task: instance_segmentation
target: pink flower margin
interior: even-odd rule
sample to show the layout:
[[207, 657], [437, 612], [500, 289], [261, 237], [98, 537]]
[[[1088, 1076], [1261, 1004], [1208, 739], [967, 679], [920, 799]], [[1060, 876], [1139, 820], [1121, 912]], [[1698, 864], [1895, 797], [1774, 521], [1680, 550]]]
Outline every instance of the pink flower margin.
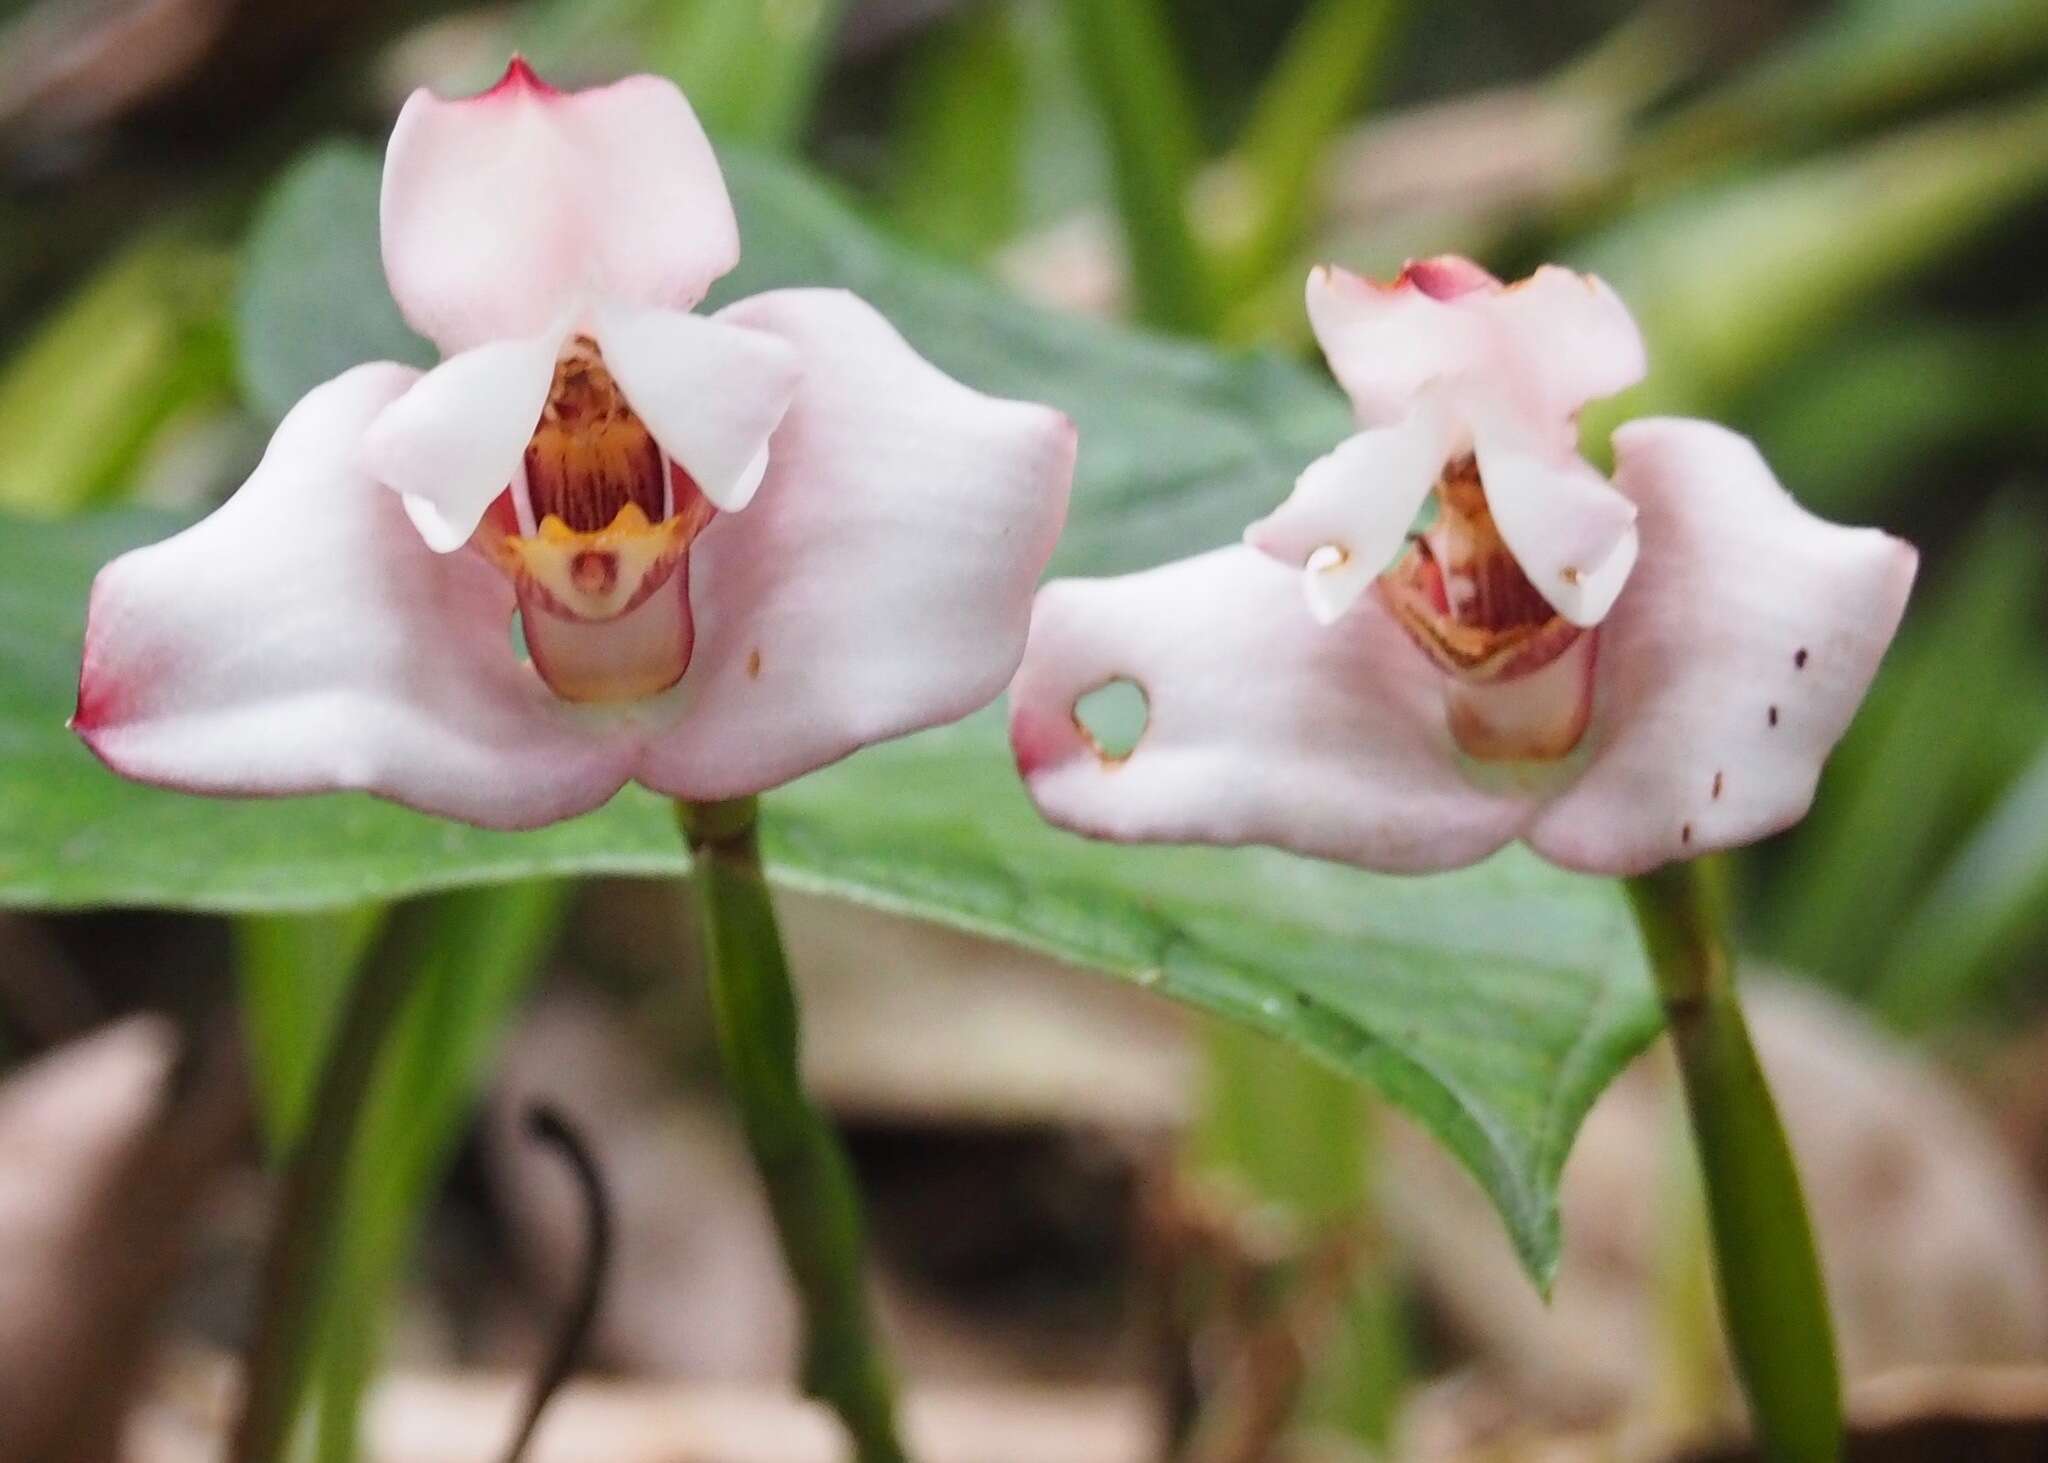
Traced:
[[[739, 257], [738, 230], [716, 159], [685, 98], [668, 82], [645, 75], [586, 92], [559, 92], [516, 60], [498, 87], [466, 101], [415, 93], [397, 121], [386, 160], [381, 210], [386, 274], [406, 318], [444, 353], [433, 371], [369, 363], [316, 388], [285, 418], [252, 478], [215, 514], [168, 541], [124, 555], [93, 586], [75, 729], [113, 770], [133, 779], [201, 793], [262, 796], [358, 789], [484, 827], [531, 828], [598, 807], [629, 781], [695, 801], [751, 795], [829, 763], [864, 745], [956, 719], [999, 695], [1021, 656], [1033, 591], [1060, 532], [1076, 453], [1074, 428], [1057, 411], [975, 393], [924, 362], [870, 306], [837, 290], [776, 290], [701, 317], [692, 308]], [[642, 578], [568, 613], [482, 552], [492, 534], [534, 533], [522, 464], [566, 349], [591, 342], [661, 454], [666, 480], [702, 497], [704, 526], [679, 556], [670, 538]], [[651, 664], [681, 678], [659, 693], [582, 705], [555, 693], [533, 664], [545, 658], [551, 681], [629, 684]], [[510, 629], [521, 608], [529, 662]]]

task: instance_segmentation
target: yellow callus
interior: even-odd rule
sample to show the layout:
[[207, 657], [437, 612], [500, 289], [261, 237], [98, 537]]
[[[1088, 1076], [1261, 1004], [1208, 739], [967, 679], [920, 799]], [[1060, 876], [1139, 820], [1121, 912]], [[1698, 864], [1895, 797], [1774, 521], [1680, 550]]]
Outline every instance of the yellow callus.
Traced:
[[599, 622], [615, 618], [634, 608], [665, 581], [709, 515], [685, 512], [656, 525], [637, 503], [628, 502], [605, 528], [592, 532], [576, 531], [551, 513], [532, 536], [507, 536], [498, 544], [498, 558], [522, 588], [539, 594], [552, 612], [577, 620]]

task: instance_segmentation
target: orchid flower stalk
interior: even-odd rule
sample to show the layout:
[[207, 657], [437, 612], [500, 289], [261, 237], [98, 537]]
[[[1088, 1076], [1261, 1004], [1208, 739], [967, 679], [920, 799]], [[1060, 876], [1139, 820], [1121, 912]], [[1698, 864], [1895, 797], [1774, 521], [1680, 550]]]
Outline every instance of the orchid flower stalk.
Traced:
[[[1750, 442], [1710, 422], [1645, 419], [1617, 431], [1611, 480], [1578, 454], [1580, 408], [1641, 379], [1647, 354], [1630, 312], [1602, 281], [1549, 266], [1510, 286], [1467, 259], [1415, 262], [1387, 285], [1327, 267], [1310, 275], [1306, 307], [1332, 369], [1355, 406], [1361, 430], [1304, 472], [1286, 503], [1247, 530], [1244, 544], [1122, 578], [1052, 583], [1039, 596], [1028, 650], [1012, 690], [1012, 748], [1036, 804], [1052, 823], [1109, 840], [1268, 844], [1385, 872], [1419, 873], [1465, 866], [1518, 839], [1565, 869], [1629, 877], [1695, 1114], [1730, 1329], [1762, 1435], [1778, 1457], [1828, 1460], [1841, 1424], [1831, 1333], [1797, 1178], [1729, 980], [1725, 939], [1685, 861], [1761, 839], [1799, 820], [1899, 625], [1917, 564], [1913, 548], [1881, 532], [1828, 525], [1797, 506]], [[1146, 698], [1146, 724], [1134, 747], [1113, 752], [1090, 733], [1080, 702], [1111, 682], [1133, 682]]]
[[[712, 147], [680, 91], [652, 75], [580, 92], [557, 91], [516, 58], [496, 87], [466, 100], [415, 92], [391, 134], [380, 201], [384, 268], [404, 318], [442, 352], [433, 370], [366, 363], [313, 390], [285, 418], [250, 481], [204, 522], [106, 566], [93, 587], [74, 729], [121, 776], [192, 792], [243, 797], [361, 790], [484, 828], [531, 829], [594, 809], [634, 780], [691, 807], [732, 807], [869, 744], [960, 718], [1000, 693], [1023, 653], [1033, 592], [1061, 528], [1077, 448], [1072, 424], [1050, 408], [988, 397], [944, 376], [860, 299], [833, 289], [775, 290], [703, 315], [695, 307], [740, 258], [739, 230]], [[804, 1292], [812, 1335], [866, 1349], [857, 1242], [809, 1254], [814, 1207], [850, 1212], [854, 1202], [836, 1140], [796, 1086], [793, 1009], [779, 952], [735, 958], [730, 932], [774, 947], [774, 923], [749, 834], [740, 844], [694, 842], [714, 935], [711, 977], [732, 1084], [796, 1268], [838, 1267]], [[830, 1372], [859, 1384], [825, 1388], [867, 1459], [899, 1456], [885, 1369], [865, 1354]], [[294, 1359], [258, 1356], [241, 1458], [266, 1463], [283, 1442]], [[794, 1122], [816, 1162], [789, 1191], [777, 1145]], [[382, 1030], [365, 1015], [355, 1046], [332, 1061], [367, 1063]]]

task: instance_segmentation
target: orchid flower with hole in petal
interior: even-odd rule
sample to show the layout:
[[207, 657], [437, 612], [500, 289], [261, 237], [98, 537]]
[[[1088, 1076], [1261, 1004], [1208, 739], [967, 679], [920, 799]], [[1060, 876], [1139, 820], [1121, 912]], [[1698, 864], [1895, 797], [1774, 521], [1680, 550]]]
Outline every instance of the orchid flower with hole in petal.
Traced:
[[781, 783], [871, 742], [960, 717], [997, 695], [1020, 657], [1033, 590], [1060, 530], [1076, 451], [1072, 425], [1052, 409], [980, 396], [923, 361], [870, 307], [839, 291], [779, 290], [701, 317], [690, 310], [738, 259], [737, 225], [709, 143], [680, 91], [652, 76], [564, 94], [515, 61], [495, 89], [462, 101], [415, 93], [390, 139], [381, 202], [385, 270], [404, 315], [444, 353], [433, 371], [365, 364], [314, 390], [286, 417], [253, 477], [208, 520], [107, 566], [93, 588], [75, 728], [114, 770], [139, 780], [216, 794], [270, 794], [359, 789], [488, 827], [535, 827], [600, 805], [630, 779], [689, 800], [741, 797]]
[[[1620, 876], [1755, 840], [1797, 822], [1811, 803], [1822, 762], [1848, 726], [1900, 621], [1917, 563], [1913, 548], [1876, 530], [1834, 527], [1799, 508], [1746, 439], [1705, 421], [1642, 419], [1617, 431], [1612, 483], [1576, 456], [1578, 408], [1641, 377], [1644, 351], [1628, 313], [1606, 285], [1552, 267], [1506, 288], [1467, 260], [1413, 264], [1389, 287], [1323, 269], [1309, 281], [1310, 318], [1366, 429], [1306, 471], [1289, 500], [1234, 547], [1119, 579], [1055, 582], [1040, 593], [1024, 663], [1012, 688], [1012, 745], [1036, 803], [1055, 824], [1117, 840], [1271, 844], [1385, 871], [1422, 872], [1466, 865], [1519, 837], [1560, 866]], [[1092, 691], [1125, 680], [1145, 694], [1147, 723], [1134, 748], [1118, 756], [1091, 736], [1078, 705]], [[1433, 496], [1434, 519], [1410, 529]]]

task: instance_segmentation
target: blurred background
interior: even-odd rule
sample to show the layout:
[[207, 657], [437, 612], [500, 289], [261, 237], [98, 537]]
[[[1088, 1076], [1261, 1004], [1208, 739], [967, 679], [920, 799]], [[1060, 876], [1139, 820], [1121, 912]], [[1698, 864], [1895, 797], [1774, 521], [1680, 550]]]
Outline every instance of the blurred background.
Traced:
[[[1319, 259], [1386, 276], [1412, 254], [1463, 251], [1510, 277], [1550, 258], [1609, 277], [1650, 336], [1651, 379], [1587, 421], [1591, 453], [1617, 421], [1661, 410], [1716, 416], [1752, 435], [1808, 507], [1911, 537], [1925, 555], [1915, 610], [1809, 821], [1735, 866], [1761, 1042], [1812, 1188], [1865, 1457], [2048, 1458], [2048, 660], [2042, 636], [2048, 341], [2048, 0], [1460, 0], [549, 0], [495, 7], [436, 0], [0, 0], [0, 512], [54, 518], [130, 501], [190, 508], [220, 499], [252, 467], [267, 432], [237, 373], [233, 327], [243, 239], [278, 174], [310, 145], [343, 134], [378, 144], [408, 89], [477, 90], [519, 49], [563, 86], [649, 69], [677, 77], [723, 144], [800, 158], [896, 239], [1047, 305], [1240, 349], [1309, 355], [1300, 283]], [[1163, 1001], [966, 937], [790, 898], [814, 1086], [845, 1124], [873, 1209], [882, 1304], [932, 1460], [1615, 1459], [1742, 1457], [1666, 1071], [1647, 1056], [1599, 1104], [1567, 1171], [1565, 1263], [1546, 1309], [1474, 1185], [1429, 1143], [1331, 1078], [1220, 1041]], [[685, 908], [672, 888], [622, 881], [531, 893], [486, 1094], [462, 1105], [445, 1167], [421, 1157], [425, 1219], [393, 1219], [394, 1307], [367, 1279], [332, 1396], [369, 1387], [362, 1456], [421, 1462], [494, 1457], [578, 1277], [586, 1235], [560, 1159], [521, 1136], [535, 1096], [571, 1098], [618, 1216], [610, 1300], [535, 1458], [801, 1460], [836, 1457], [824, 1423], [787, 1398], [795, 1320], [759, 1195], [719, 1096]], [[375, 943], [410, 939], [406, 912], [233, 921], [137, 911], [0, 916], [0, 1459], [215, 1457], [271, 1194], [238, 1016], [253, 968], [320, 991]], [[900, 1037], [943, 1029], [940, 1061]]]

